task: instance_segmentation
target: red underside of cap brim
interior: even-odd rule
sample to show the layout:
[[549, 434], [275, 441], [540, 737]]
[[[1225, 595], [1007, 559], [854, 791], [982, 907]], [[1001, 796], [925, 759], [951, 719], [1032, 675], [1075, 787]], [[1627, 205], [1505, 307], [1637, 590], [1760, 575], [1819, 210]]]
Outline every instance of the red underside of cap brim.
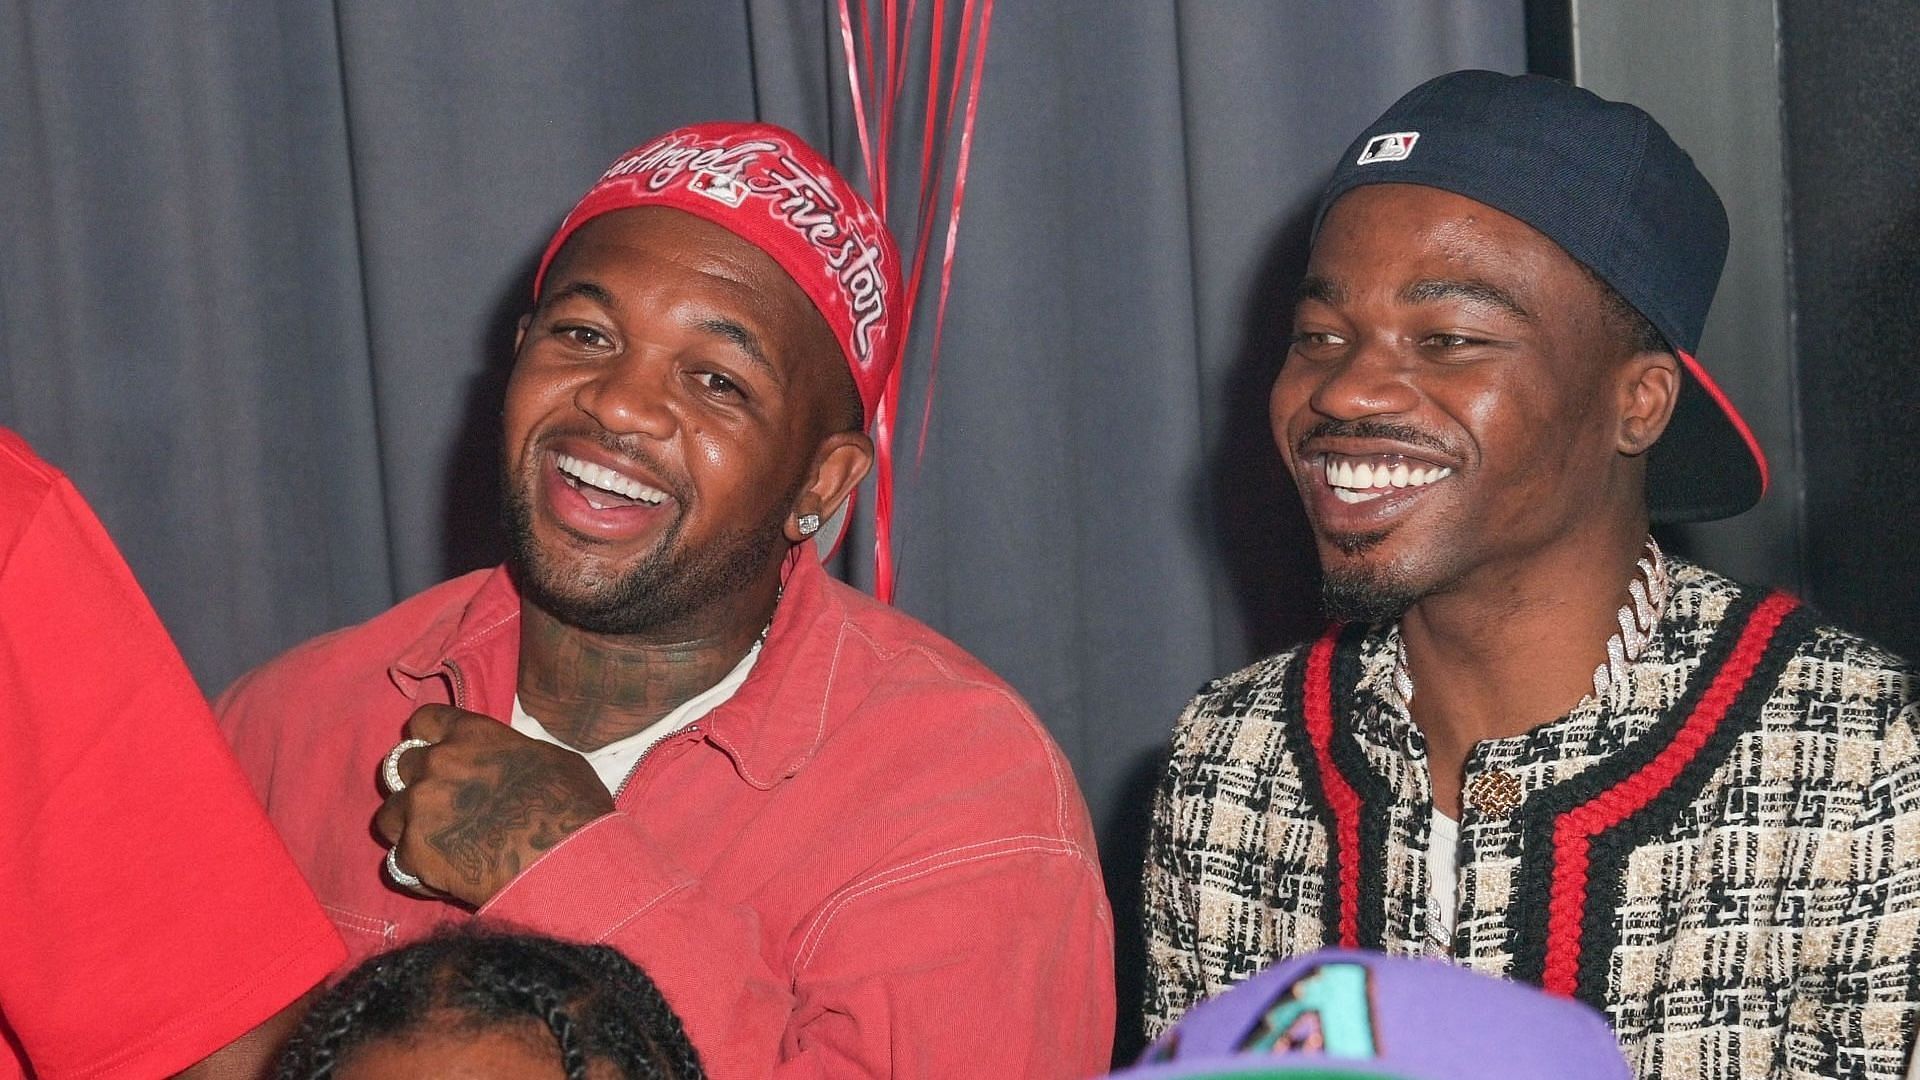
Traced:
[[1771, 482], [1766, 458], [1749, 425], [1695, 357], [1685, 351], [1675, 350], [1684, 368], [1680, 397], [1666, 432], [1649, 453], [1648, 497], [1651, 516], [1658, 523], [1678, 523], [1723, 519], [1743, 512], [1758, 503]]

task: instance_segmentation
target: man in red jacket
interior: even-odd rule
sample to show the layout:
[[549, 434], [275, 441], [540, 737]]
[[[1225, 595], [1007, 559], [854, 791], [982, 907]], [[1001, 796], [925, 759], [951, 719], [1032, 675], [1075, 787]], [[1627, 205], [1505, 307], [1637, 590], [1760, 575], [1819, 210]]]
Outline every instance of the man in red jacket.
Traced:
[[505, 402], [504, 492], [514, 551], [507, 566], [442, 583], [366, 624], [306, 644], [243, 679], [220, 704], [222, 723], [281, 831], [358, 957], [475, 912], [545, 933], [618, 946], [658, 982], [714, 1077], [1079, 1077], [1105, 1067], [1112, 1027], [1111, 929], [1086, 813], [1065, 761], [1023, 702], [986, 668], [931, 630], [827, 577], [812, 542], [870, 467], [869, 423], [905, 327], [897, 254], [878, 216], [825, 161], [788, 132], [764, 125], [709, 124], [673, 132], [619, 159], [565, 220], [543, 257]]

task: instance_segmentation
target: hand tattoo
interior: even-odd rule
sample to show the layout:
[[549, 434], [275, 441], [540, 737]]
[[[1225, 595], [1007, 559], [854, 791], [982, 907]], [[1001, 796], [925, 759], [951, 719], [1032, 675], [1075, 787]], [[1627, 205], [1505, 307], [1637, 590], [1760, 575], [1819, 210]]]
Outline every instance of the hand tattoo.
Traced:
[[431, 834], [428, 840], [466, 884], [477, 888], [491, 882], [502, 884], [523, 870], [523, 851], [543, 852], [605, 811], [580, 799], [578, 787], [570, 783], [560, 764], [540, 754], [503, 751], [479, 755], [474, 764], [495, 770], [493, 780], [472, 779], [460, 782], [453, 796], [453, 810], [459, 820]]

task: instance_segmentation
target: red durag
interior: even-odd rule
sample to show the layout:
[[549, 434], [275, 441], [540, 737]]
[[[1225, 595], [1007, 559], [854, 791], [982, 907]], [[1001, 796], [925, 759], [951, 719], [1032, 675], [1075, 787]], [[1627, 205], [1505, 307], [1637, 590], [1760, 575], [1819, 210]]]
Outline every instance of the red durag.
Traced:
[[680, 209], [724, 227], [771, 256], [801, 288], [829, 324], [850, 367], [870, 425], [896, 369], [910, 309], [903, 298], [899, 253], [880, 215], [833, 166], [793, 133], [773, 125], [756, 123], [707, 123], [676, 129], [618, 158], [567, 216], [546, 247], [535, 278], [536, 299], [549, 265], [566, 240], [585, 223], [605, 213], [636, 206], [659, 205]]

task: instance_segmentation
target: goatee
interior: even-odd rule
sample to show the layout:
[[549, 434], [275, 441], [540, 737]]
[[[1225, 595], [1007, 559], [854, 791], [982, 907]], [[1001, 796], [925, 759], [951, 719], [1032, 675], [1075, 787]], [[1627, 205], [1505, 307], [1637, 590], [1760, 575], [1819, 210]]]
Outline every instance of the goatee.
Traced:
[[651, 554], [616, 577], [591, 578], [568, 573], [544, 560], [534, 532], [531, 499], [510, 480], [503, 485], [502, 505], [509, 545], [508, 567], [521, 594], [563, 623], [593, 633], [612, 635], [644, 634], [672, 624], [720, 598], [746, 588], [784, 555], [789, 546], [784, 534], [785, 511], [783, 504], [758, 525], [722, 534], [697, 549], [688, 550], [680, 542], [684, 516], [671, 523]]
[[1398, 620], [1420, 597], [1418, 592], [1392, 572], [1366, 569], [1323, 570], [1322, 581], [1322, 601], [1329, 617], [1339, 622], [1384, 623]]

